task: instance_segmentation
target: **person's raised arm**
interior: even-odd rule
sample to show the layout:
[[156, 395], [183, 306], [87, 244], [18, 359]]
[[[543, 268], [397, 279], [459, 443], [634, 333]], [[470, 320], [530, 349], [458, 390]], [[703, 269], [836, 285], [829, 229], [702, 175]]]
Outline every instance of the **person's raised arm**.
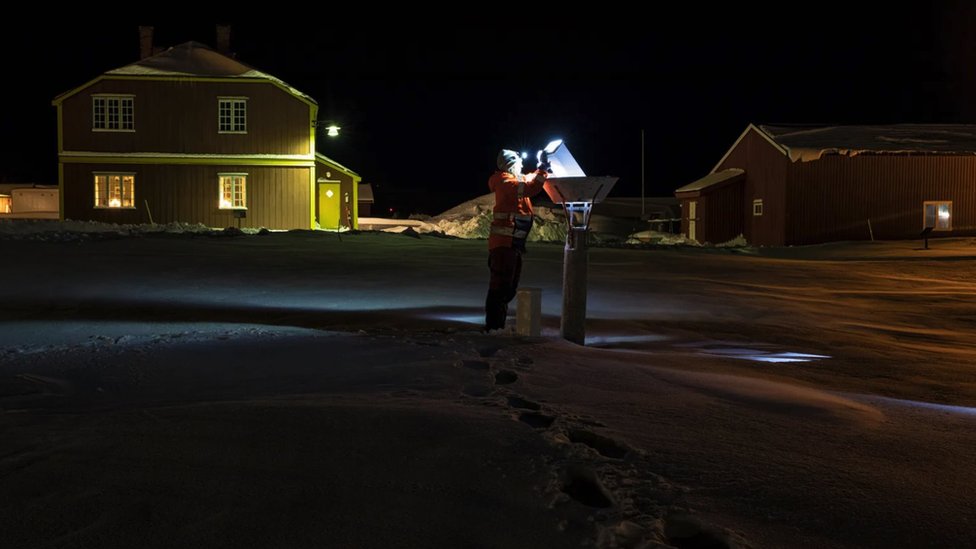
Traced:
[[545, 181], [546, 181], [549, 175], [545, 170], [537, 170], [536, 171], [526, 176], [525, 195], [529, 196], [533, 196], [539, 193], [543, 189]]

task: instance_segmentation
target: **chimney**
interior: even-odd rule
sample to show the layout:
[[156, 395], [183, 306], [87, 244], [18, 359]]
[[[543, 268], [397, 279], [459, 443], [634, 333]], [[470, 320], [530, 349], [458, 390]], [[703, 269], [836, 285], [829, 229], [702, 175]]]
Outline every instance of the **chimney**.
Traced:
[[234, 57], [230, 50], [230, 42], [231, 26], [218, 24], [216, 27], [216, 39], [217, 51], [229, 57]]
[[140, 60], [148, 58], [154, 54], [153, 43], [153, 37], [154, 27], [150, 26], [139, 26], [140, 50]]

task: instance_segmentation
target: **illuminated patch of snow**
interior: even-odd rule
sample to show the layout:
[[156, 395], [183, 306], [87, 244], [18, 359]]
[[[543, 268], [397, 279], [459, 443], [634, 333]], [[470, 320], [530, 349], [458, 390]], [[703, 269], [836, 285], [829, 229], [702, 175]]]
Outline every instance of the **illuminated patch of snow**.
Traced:
[[[781, 363], [808, 362], [832, 358], [828, 355], [806, 353], [770, 351], [736, 346], [727, 342], [710, 341], [679, 344], [675, 346], [694, 349], [700, 354], [769, 363]], [[760, 346], [765, 345], [760, 342]]]
[[426, 315], [425, 318], [439, 320], [458, 322], [468, 324], [480, 325], [484, 324], [484, 314], [476, 314], [478, 315], [459, 313], [455, 313], [453, 314], [434, 314]]
[[864, 400], [874, 401], [901, 406], [939, 411], [948, 413], [972, 416], [976, 416], [976, 408], [972, 407], [960, 406], [918, 401], [877, 396], [865, 396]]
[[815, 360], [827, 359], [831, 356], [823, 355], [787, 352], [772, 353], [760, 350], [744, 348], [722, 347], [702, 349], [700, 353], [705, 354], [759, 362], [776, 363], [809, 362]]
[[601, 336], [587, 336], [585, 342], [586, 346], [599, 347], [611, 347], [622, 344], [647, 343], [665, 341], [670, 338], [659, 334], [643, 334], [641, 335], [623, 335], [613, 336], [609, 335]]

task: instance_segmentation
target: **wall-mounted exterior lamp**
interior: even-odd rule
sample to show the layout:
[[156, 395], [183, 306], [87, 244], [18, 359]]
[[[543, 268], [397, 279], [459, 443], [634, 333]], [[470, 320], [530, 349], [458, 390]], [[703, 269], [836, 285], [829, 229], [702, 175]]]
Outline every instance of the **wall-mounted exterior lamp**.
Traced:
[[313, 127], [320, 128], [324, 128], [326, 131], [326, 135], [330, 137], [337, 137], [339, 134], [339, 130], [342, 128], [336, 124], [318, 120], [313, 122]]

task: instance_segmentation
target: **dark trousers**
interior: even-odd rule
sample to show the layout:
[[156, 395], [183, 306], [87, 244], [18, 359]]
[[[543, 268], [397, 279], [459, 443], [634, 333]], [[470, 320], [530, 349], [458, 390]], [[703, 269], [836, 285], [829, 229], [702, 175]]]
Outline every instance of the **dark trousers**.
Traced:
[[485, 306], [486, 314], [485, 326], [487, 330], [504, 328], [509, 302], [515, 297], [519, 281], [522, 264], [522, 255], [520, 251], [510, 247], [498, 247], [490, 250], [488, 262], [491, 275]]

